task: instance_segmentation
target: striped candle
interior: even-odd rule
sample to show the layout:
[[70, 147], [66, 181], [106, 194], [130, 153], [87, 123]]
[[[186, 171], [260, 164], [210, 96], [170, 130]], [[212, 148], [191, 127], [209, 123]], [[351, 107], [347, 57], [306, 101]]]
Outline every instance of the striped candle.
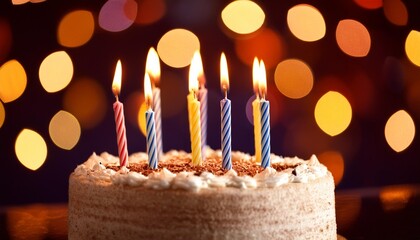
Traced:
[[146, 118], [146, 124], [147, 144], [147, 150], [149, 167], [152, 169], [157, 169], [158, 165], [157, 158], [156, 135], [155, 128], [155, 121], [154, 112], [150, 109], [148, 109], [145, 114]]
[[157, 158], [160, 160], [163, 155], [162, 133], [161, 118], [161, 104], [160, 89], [156, 87], [152, 90], [153, 94], [152, 109], [153, 109], [155, 117], [156, 136], [157, 154]]
[[255, 161], [258, 163], [262, 162], [261, 161], [261, 126], [260, 122], [261, 118], [260, 107], [259, 86], [260, 70], [259, 62], [257, 58], [254, 58], [253, 65], [252, 73], [253, 75], [253, 88], [255, 95], [255, 99], [252, 103], [253, 114], [254, 134]]
[[201, 134], [200, 113], [200, 102], [194, 97], [190, 98], [188, 98], [188, 105], [190, 125], [190, 134], [192, 157], [192, 161], [193, 165], [200, 165], [202, 162], [201, 141]]
[[125, 123], [123, 105], [118, 99], [118, 95], [119, 95], [121, 87], [122, 71], [121, 61], [118, 60], [115, 71], [114, 78], [112, 84], [112, 90], [115, 96], [116, 100], [113, 106], [114, 114], [116, 125], [117, 142], [120, 164], [120, 166], [128, 166], [128, 155]]
[[201, 133], [201, 147], [202, 155], [203, 159], [205, 159], [205, 155], [207, 142], [207, 123], [208, 115], [207, 117], [208, 107], [208, 90], [203, 86], [199, 89], [198, 94], [198, 99], [200, 102], [200, 113]]
[[229, 78], [228, 73], [227, 62], [225, 54], [222, 52], [220, 60], [220, 85], [225, 97], [220, 101], [221, 113], [221, 140], [222, 162], [222, 168], [228, 170], [232, 169], [231, 150], [231, 101], [227, 97], [227, 92], [229, 88]]
[[264, 100], [263, 98], [260, 102], [261, 122], [261, 165], [264, 169], [270, 166], [270, 151], [271, 153], [270, 144], [270, 106], [269, 101]]

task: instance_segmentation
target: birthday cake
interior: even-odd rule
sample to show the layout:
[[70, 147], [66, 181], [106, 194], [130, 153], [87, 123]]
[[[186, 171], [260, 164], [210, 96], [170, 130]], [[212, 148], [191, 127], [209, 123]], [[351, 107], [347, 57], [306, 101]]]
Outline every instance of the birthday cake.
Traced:
[[129, 156], [129, 167], [120, 167], [118, 158], [107, 153], [99, 155], [94, 154], [85, 162], [77, 167], [70, 177], [69, 186], [69, 239], [318, 239], [337, 239], [333, 177], [326, 167], [320, 163], [314, 154], [308, 161], [297, 158], [284, 158], [271, 154], [271, 166], [264, 169], [250, 155], [239, 152], [232, 152], [232, 170], [224, 170], [221, 166], [221, 151], [208, 151], [206, 160], [199, 166], [191, 165], [191, 155], [181, 151], [169, 151], [161, 160], [157, 170], [152, 170], [148, 166], [146, 153], [137, 153]]

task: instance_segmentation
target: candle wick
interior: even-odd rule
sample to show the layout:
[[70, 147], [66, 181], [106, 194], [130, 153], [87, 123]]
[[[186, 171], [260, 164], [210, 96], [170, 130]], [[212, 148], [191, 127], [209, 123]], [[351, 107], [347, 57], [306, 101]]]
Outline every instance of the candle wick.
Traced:
[[115, 94], [116, 101], [119, 101], [119, 98], [117, 94]]
[[225, 99], [227, 99], [227, 90], [225, 88], [224, 95], [225, 95]]

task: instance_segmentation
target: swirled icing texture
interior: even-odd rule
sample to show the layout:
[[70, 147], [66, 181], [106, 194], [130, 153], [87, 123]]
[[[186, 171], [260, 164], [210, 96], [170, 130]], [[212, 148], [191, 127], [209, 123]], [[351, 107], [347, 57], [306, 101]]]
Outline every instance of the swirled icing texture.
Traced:
[[[282, 171], [278, 171], [273, 168], [269, 167], [254, 176], [239, 176], [233, 169], [221, 176], [217, 176], [209, 172], [203, 172], [200, 176], [196, 176], [193, 172], [187, 172], [173, 173], [165, 168], [158, 172], [154, 172], [146, 176], [140, 173], [131, 171], [127, 168], [123, 167], [118, 171], [106, 168], [105, 165], [118, 165], [119, 159], [115, 156], [105, 152], [100, 155], [92, 154], [87, 161], [77, 167], [74, 172], [75, 175], [84, 175], [88, 179], [94, 181], [100, 180], [112, 184], [134, 186], [142, 186], [153, 189], [166, 189], [170, 188], [197, 191], [204, 188], [217, 188], [232, 187], [242, 189], [264, 187], [272, 188], [289, 183], [305, 183], [327, 175], [328, 169], [319, 162], [316, 156], [312, 155], [309, 160], [305, 160], [295, 157], [280, 157], [271, 153], [271, 163], [283, 163], [287, 165], [298, 165], [294, 168], [288, 168]], [[162, 160], [190, 157], [187, 152], [173, 150], [165, 154]], [[147, 161], [147, 153], [134, 153], [129, 158], [129, 163], [138, 163]], [[250, 155], [240, 152], [232, 152], [232, 159], [254, 160]], [[207, 156], [214, 157], [221, 157], [221, 150], [207, 150]]]

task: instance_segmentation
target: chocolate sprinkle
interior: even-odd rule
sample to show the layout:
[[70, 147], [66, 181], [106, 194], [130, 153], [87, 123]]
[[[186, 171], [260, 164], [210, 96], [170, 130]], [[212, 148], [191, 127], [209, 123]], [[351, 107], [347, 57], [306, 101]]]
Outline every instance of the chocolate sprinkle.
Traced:
[[[171, 159], [164, 161], [158, 163], [158, 169], [154, 170], [149, 168], [148, 164], [146, 162], [138, 163], [131, 163], [128, 168], [131, 171], [139, 172], [146, 176], [155, 171], [160, 172], [164, 167], [173, 173], [177, 173], [185, 171], [190, 172], [194, 172], [194, 174], [198, 176], [205, 172], [209, 172], [217, 176], [225, 174], [228, 171], [222, 168], [221, 158], [209, 158], [205, 159], [201, 165], [194, 166], [191, 162], [191, 158], [180, 158], [176, 159]], [[261, 166], [252, 161], [241, 159], [239, 160], [232, 160], [232, 166], [239, 176], [243, 176], [247, 175], [253, 177], [258, 173], [264, 170]], [[274, 163], [270, 166], [279, 172], [288, 168], [294, 168], [298, 165], [286, 165], [283, 163]], [[107, 168], [115, 171], [119, 171], [120, 166], [106, 166]]]

